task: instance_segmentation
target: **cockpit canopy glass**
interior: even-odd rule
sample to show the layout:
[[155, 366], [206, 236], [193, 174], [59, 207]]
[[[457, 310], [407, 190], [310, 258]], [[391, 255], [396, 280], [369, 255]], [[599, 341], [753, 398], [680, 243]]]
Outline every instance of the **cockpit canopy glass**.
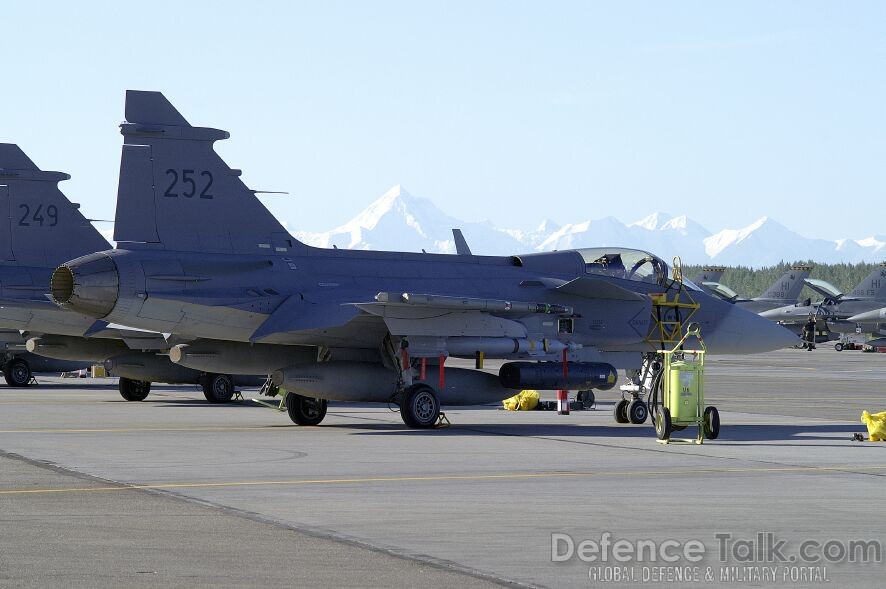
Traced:
[[668, 266], [663, 260], [648, 252], [637, 250], [618, 248], [587, 248], [577, 250], [584, 259], [587, 274], [608, 276], [623, 279], [656, 284], [664, 284], [668, 276]]
[[807, 278], [803, 280], [808, 286], [823, 296], [829, 298], [833, 298], [835, 299], [840, 297], [842, 293], [837, 287], [823, 280]]
[[738, 293], [726, 286], [720, 283], [712, 282], [703, 282], [703, 286], [716, 295], [724, 300], [731, 301], [736, 301], [739, 297]]

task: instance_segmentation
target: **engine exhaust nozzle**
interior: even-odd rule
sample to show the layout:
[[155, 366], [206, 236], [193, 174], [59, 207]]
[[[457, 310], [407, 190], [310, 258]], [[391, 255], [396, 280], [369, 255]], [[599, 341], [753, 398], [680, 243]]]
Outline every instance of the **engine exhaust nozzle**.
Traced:
[[56, 268], [51, 277], [51, 295], [54, 302], [62, 308], [79, 312], [98, 319], [106, 317], [115, 307], [119, 292], [119, 281], [118, 270], [114, 261], [106, 253], [94, 253], [68, 262]]

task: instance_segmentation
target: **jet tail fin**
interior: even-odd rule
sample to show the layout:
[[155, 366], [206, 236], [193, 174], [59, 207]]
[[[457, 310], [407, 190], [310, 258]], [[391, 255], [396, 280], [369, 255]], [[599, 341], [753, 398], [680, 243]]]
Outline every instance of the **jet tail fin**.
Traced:
[[886, 263], [882, 263], [877, 267], [875, 267], [871, 273], [860, 283], [855, 287], [849, 295], [850, 297], [882, 300], [886, 300]]
[[457, 228], [453, 228], [452, 231], [457, 253], [459, 255], [465, 255], [469, 256], [473, 254], [472, 253], [463, 234], [461, 230]]
[[227, 131], [192, 126], [161, 93], [129, 90], [126, 94], [126, 121], [120, 125], [124, 140], [121, 161], [114, 239], [126, 247], [147, 247], [183, 251], [222, 253], [284, 253], [304, 246], [295, 240], [240, 179], [240, 171], [230, 168], [213, 149], [213, 142], [229, 138]]
[[16, 144], [0, 144], [0, 264], [42, 267], [54, 267], [70, 259], [98, 251], [109, 249], [110, 245], [82, 214], [79, 210], [79, 206], [69, 201], [59, 188], [57, 183], [70, 178], [69, 174], [41, 170]]
[[725, 267], [718, 267], [711, 266], [707, 267], [703, 267], [701, 271], [691, 280], [696, 284], [700, 285], [707, 282], [715, 283], [719, 283], [726, 269]]
[[812, 269], [812, 266], [795, 266], [790, 268], [778, 279], [757, 299], [782, 301], [789, 304], [797, 301], [805, 284], [805, 280], [809, 275]]
[[18, 170], [39, 171], [39, 169], [34, 163], [21, 149], [17, 144], [4, 143], [0, 145], [0, 168], [7, 171], [14, 170]]

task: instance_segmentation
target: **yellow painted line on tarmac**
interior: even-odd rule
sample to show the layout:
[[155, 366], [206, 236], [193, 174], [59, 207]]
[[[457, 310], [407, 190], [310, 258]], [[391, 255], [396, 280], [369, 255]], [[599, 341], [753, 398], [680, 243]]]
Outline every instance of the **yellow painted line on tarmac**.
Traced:
[[88, 404], [93, 405], [106, 402], [105, 400], [73, 399], [66, 399], [62, 400], [56, 399], [40, 399], [42, 400], [24, 399], [18, 400], [12, 400], [0, 401], [0, 405], [48, 405], [57, 406], [80, 405], [84, 405]]
[[765, 402], [772, 404], [777, 403], [800, 401], [808, 403], [813, 402], [818, 406], [822, 404], [828, 403], [844, 405], [846, 401], [861, 402], [868, 402], [877, 400], [884, 395], [878, 392], [865, 397], [844, 397], [835, 395], [831, 397], [820, 398], [798, 397], [774, 397], [770, 394], [761, 394], [757, 396], [738, 397], [714, 395], [708, 394], [706, 399], [711, 402], [728, 403], [726, 402], [742, 401]]
[[[61, 403], [57, 400], [49, 400], [51, 399], [38, 400], [22, 399], [18, 401], [13, 401], [9, 400], [5, 401], [0, 401], [0, 405], [37, 405], [44, 404], [58, 405]], [[94, 404], [96, 401], [84, 400], [66, 400], [64, 404]]]
[[191, 488], [221, 488], [277, 486], [303, 486], [380, 483], [457, 481], [473, 481], [570, 478], [668, 476], [708, 474], [750, 474], [773, 473], [811, 473], [835, 471], [855, 471], [886, 470], [886, 465], [865, 465], [853, 466], [841, 465], [835, 466], [757, 467], [739, 468], [678, 469], [649, 471], [610, 471], [521, 473], [462, 475], [443, 475], [320, 479], [248, 481], [161, 483], [155, 484], [39, 489], [14, 489], [0, 490], [0, 495], [17, 495], [102, 492], [113, 491], [186, 489]]
[[52, 434], [63, 433], [131, 433], [154, 432], [222, 432], [245, 431], [289, 431], [297, 428], [297, 426], [263, 425], [261, 426], [220, 426], [216, 427], [204, 426], [173, 428], [103, 428], [88, 429], [84, 428], [72, 429], [30, 429], [0, 430], [0, 434], [15, 434], [44, 433]]

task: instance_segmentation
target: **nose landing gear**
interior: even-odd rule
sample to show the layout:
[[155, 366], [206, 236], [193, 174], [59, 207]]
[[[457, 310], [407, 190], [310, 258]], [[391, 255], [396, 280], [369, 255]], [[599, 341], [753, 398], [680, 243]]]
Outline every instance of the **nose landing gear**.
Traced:
[[633, 424], [642, 424], [646, 422], [649, 412], [646, 404], [641, 398], [635, 398], [627, 405], [627, 416], [629, 421]]

